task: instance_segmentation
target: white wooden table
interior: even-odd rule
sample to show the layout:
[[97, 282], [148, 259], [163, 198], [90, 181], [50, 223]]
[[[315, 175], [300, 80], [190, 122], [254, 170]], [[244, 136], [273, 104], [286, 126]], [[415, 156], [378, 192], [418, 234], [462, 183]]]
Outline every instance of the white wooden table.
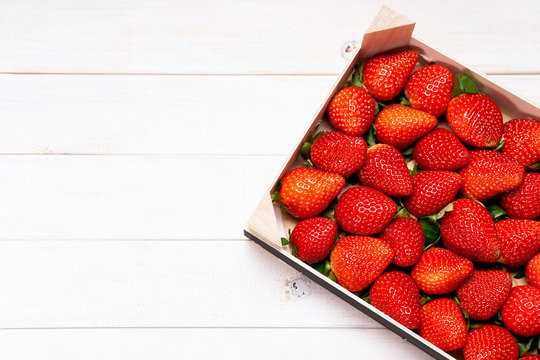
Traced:
[[[427, 355], [303, 277], [242, 236], [245, 221], [345, 63], [339, 49], [348, 40], [359, 40], [380, 6], [380, 1], [240, 1], [2, 0], [0, 10], [0, 359], [108, 360], [207, 359], [227, 358], [260, 359], [350, 357], [368, 359], [428, 359]], [[540, 103], [540, 8], [535, 0], [513, 2], [456, 0], [425, 5], [423, 0], [386, 0], [387, 4], [418, 22], [414, 34], [532, 101]]]

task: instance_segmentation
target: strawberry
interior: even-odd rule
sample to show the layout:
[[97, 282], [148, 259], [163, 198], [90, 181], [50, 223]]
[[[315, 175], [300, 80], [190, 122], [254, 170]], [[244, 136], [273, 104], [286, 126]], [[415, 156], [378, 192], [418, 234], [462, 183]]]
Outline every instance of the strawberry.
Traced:
[[540, 217], [540, 173], [525, 173], [523, 176], [523, 181], [519, 186], [503, 194], [500, 203], [504, 209], [511, 218], [532, 219]]
[[365, 162], [367, 155], [367, 147], [366, 142], [363, 138], [350, 136], [337, 131], [324, 133], [324, 134], [316, 138], [311, 147], [311, 159], [318, 169], [324, 171], [338, 174], [346, 178], [359, 170]]
[[399, 197], [409, 195], [412, 191], [412, 178], [403, 155], [395, 148], [389, 145], [383, 144], [377, 144], [369, 148], [367, 154], [367, 159], [360, 171], [358, 175], [360, 182], [365, 185], [378, 190], [390, 196]]
[[320, 217], [315, 217], [304, 220], [298, 223], [294, 228], [290, 237], [290, 242], [295, 246], [298, 258], [303, 261], [309, 263], [316, 263], [321, 261], [329, 255], [337, 235], [337, 224], [333, 221], [329, 219]]
[[510, 219], [496, 222], [497, 235], [499, 240], [501, 253], [501, 262], [508, 266], [513, 267], [522, 266], [536, 254], [540, 249], [540, 222], [538, 221], [519, 219]]
[[411, 214], [418, 218], [438, 213], [440, 211], [453, 200], [461, 187], [463, 182], [460, 176], [455, 173], [447, 171], [423, 171], [416, 173], [413, 177], [413, 190], [410, 196], [404, 198], [403, 204]]
[[529, 167], [540, 160], [540, 122], [526, 119], [514, 119], [504, 124], [503, 131], [504, 146], [502, 150], [503, 154], [507, 155], [517, 160], [526, 167]]
[[456, 170], [468, 164], [470, 157], [469, 152], [456, 136], [450, 131], [444, 128], [437, 128], [432, 131], [420, 139], [415, 146], [413, 154], [413, 158], [421, 169], [426, 170], [447, 170], [449, 171]]
[[331, 269], [337, 279], [338, 283], [353, 292], [360, 291], [366, 287], [379, 277], [383, 271], [391, 262], [394, 256], [393, 250], [387, 245], [378, 239], [365, 236], [348, 236], [338, 239], [330, 255], [331, 265]]
[[464, 180], [462, 191], [463, 195], [481, 201], [487, 200], [500, 193], [507, 191], [516, 187], [521, 184], [525, 168], [519, 162], [505, 155], [493, 150], [475, 150], [470, 152], [470, 163], [458, 172]]
[[540, 252], [530, 259], [526, 266], [526, 273], [525, 271], [527, 281], [529, 284], [535, 287], [540, 289]]
[[292, 170], [283, 177], [279, 195], [281, 201], [290, 214], [298, 218], [306, 218], [315, 216], [324, 210], [330, 203], [341, 191], [345, 184], [345, 179], [340, 175], [328, 173], [318, 170], [305, 167], [300, 167]]
[[395, 147], [400, 150], [408, 147], [421, 137], [437, 126], [437, 118], [431, 114], [405, 106], [395, 105], [386, 108], [379, 113], [375, 121], [376, 131], [376, 138], [381, 142]]
[[420, 293], [418, 288], [412, 278], [408, 275], [399, 271], [393, 271], [382, 274], [374, 283], [370, 290], [370, 299], [373, 306], [386, 314], [404, 326], [410, 329], [414, 329], [418, 328], [420, 321]]
[[457, 290], [457, 294], [462, 306], [467, 312], [472, 319], [481, 320], [487, 320], [496, 314], [508, 297], [512, 288], [512, 277], [508, 272], [500, 270], [474, 270], [472, 273]]
[[362, 235], [370, 235], [375, 234], [383, 230], [392, 219], [397, 210], [396, 204], [389, 198], [380, 191], [366, 187], [360, 186], [348, 189], [339, 199], [334, 214], [334, 216], [339, 226], [344, 230], [351, 233]]
[[519, 356], [519, 348], [516, 340], [509, 331], [501, 327], [493, 325], [484, 325], [477, 329], [471, 330], [468, 336], [467, 341], [463, 349], [465, 360], [489, 359], [496, 360], [517, 360]]
[[368, 60], [363, 67], [363, 79], [364, 85], [375, 99], [383, 101], [390, 100], [398, 95], [405, 85], [408, 78], [415, 66], [418, 59], [419, 53], [415, 50], [407, 50], [378, 55]]
[[352, 86], [341, 89], [332, 99], [328, 107], [328, 115], [331, 125], [336, 129], [346, 134], [353, 136], [362, 136], [371, 126], [375, 117], [375, 111], [376, 105], [373, 99], [365, 89], [358, 87]]
[[519, 360], [540, 360], [540, 355], [533, 354], [529, 354], [524, 356]]
[[441, 221], [441, 225], [440, 230], [443, 242], [446, 248], [475, 262], [496, 262], [500, 257], [500, 252], [494, 220], [486, 209], [474, 200], [465, 198], [453, 201], [453, 210], [445, 213]]
[[389, 225], [385, 228], [379, 237], [382, 241], [389, 245], [395, 252], [393, 263], [398, 266], [407, 267], [414, 265], [420, 258], [422, 254], [425, 242], [425, 238], [423, 230], [419, 222], [411, 218], [405, 218], [399, 217], [393, 219]]
[[458, 255], [449, 250], [441, 248], [430, 248], [423, 253], [420, 259], [412, 269], [411, 275], [420, 289], [427, 294], [446, 294], [456, 289], [473, 271], [473, 263], [469, 260]]
[[447, 107], [451, 99], [454, 80], [454, 76], [448, 69], [443, 66], [435, 64], [421, 68], [413, 73], [409, 79], [405, 87], [405, 94], [409, 101], [412, 107], [429, 113], [437, 117], [443, 114]]
[[540, 289], [526, 285], [522, 285], [512, 288], [510, 295], [502, 307], [501, 312], [503, 323], [511, 332], [519, 336], [535, 336], [540, 334]]
[[436, 346], [445, 351], [457, 350], [465, 345], [467, 338], [467, 326], [462, 313], [458, 305], [453, 301], [447, 298], [437, 298], [422, 306], [421, 311], [421, 320], [419, 330], [419, 335]]
[[500, 143], [503, 132], [503, 120], [502, 113], [496, 104], [489, 96], [479, 93], [477, 94], [463, 94], [451, 100], [447, 108], [446, 115], [450, 127], [457, 136], [464, 142], [474, 147], [481, 148], [494, 148]]

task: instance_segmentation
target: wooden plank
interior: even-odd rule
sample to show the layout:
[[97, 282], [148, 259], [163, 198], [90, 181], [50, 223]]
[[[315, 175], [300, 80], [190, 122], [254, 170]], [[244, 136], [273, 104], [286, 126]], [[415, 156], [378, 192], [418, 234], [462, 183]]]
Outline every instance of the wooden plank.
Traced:
[[532, 5], [530, 1], [518, 1], [509, 6], [500, 1], [485, 0], [477, 1], [460, 0], [430, 4], [430, 11], [425, 11], [425, 1], [411, 0], [404, 3], [400, 0], [368, 1], [346, 0], [336, 6], [334, 2], [325, 0], [311, 1], [229, 1], [209, 0], [198, 2], [164, 0], [154, 1], [150, 7], [147, 1], [137, 0], [127, 2], [100, 0], [90, 2], [82, 1], [50, 0], [46, 5], [36, 0], [2, 2], [0, 28], [0, 72], [97, 73], [160, 73], [205, 74], [214, 73], [263, 74], [337, 74], [345, 63], [339, 48], [348, 40], [359, 40], [382, 4], [392, 7], [417, 23], [415, 34], [449, 54], [454, 58], [488, 73], [538, 73], [537, 50], [540, 46], [540, 24], [537, 20], [540, 15], [540, 7]]
[[136, 156], [0, 156], [0, 197], [2, 201], [0, 208], [0, 240], [30, 239], [243, 239], [243, 228], [257, 202], [284, 160], [283, 156], [250, 157], [218, 156], [214, 157]]
[[[5, 154], [256, 154], [288, 154], [296, 144], [337, 77], [332, 76], [102, 76], [0, 75], [0, 117], [5, 120], [0, 123], [0, 153]], [[489, 76], [495, 81], [507, 86], [531, 101], [540, 103], [540, 75], [532, 76]]]
[[186, 359], [261, 359], [265, 360], [286, 359], [324, 358], [331, 359], [340, 356], [354, 358], [359, 356], [363, 359], [380, 359], [427, 360], [432, 358], [420, 350], [404, 341], [388, 330], [334, 329], [150, 329], [96, 330], [80, 329], [82, 330], [17, 330], [0, 332], [0, 345], [5, 359], [31, 360], [38, 359], [72, 360], [116, 360], [120, 359], [141, 360]]
[[254, 243], [247, 241], [0, 241], [0, 307], [9, 310], [4, 312], [0, 321], [0, 329], [27, 328], [209, 327], [268, 327], [383, 328], [379, 324], [280, 261]]

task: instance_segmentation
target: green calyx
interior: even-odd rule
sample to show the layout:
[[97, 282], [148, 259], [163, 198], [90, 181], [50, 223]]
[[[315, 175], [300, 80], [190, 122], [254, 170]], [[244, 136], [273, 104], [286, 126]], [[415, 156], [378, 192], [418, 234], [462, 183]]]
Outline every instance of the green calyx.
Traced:
[[470, 77], [465, 74], [458, 74], [455, 78], [452, 94], [452, 98], [456, 97], [462, 94], [475, 94], [479, 92], [478, 87]]

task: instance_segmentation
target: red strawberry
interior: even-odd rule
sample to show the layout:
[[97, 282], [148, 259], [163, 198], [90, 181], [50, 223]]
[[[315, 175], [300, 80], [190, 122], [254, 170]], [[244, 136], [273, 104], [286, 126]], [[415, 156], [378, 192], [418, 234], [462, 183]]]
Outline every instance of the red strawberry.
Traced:
[[413, 154], [414, 159], [420, 168], [424, 170], [446, 170], [450, 171], [458, 169], [468, 164], [470, 157], [469, 152], [456, 136], [450, 131], [444, 128], [437, 128], [432, 131], [420, 139], [415, 146]]
[[493, 219], [487, 210], [481, 205], [475, 201], [470, 199], [465, 198], [453, 201], [453, 210], [445, 213], [441, 221], [440, 231], [445, 247], [452, 251], [473, 261], [478, 262], [496, 262], [500, 257], [500, 252], [495, 225]]
[[331, 125], [336, 129], [346, 134], [353, 136], [362, 136], [371, 126], [375, 117], [375, 109], [376, 105], [373, 99], [365, 89], [358, 87], [352, 86], [341, 89], [332, 99], [328, 107], [328, 114]]
[[381, 142], [395, 147], [400, 150], [408, 147], [421, 137], [437, 126], [437, 118], [431, 114], [405, 106], [395, 105], [386, 108], [379, 113], [375, 121], [376, 131], [376, 138]]
[[448, 106], [446, 113], [447, 120], [450, 127], [457, 136], [464, 142], [472, 146], [479, 148], [494, 148], [500, 143], [503, 132], [503, 120], [501, 112], [496, 104], [489, 96], [479, 93], [477, 94], [463, 94], [453, 99]]
[[412, 191], [412, 177], [410, 173], [405, 160], [401, 153], [395, 148], [389, 145], [383, 144], [378, 144], [368, 148], [367, 159], [360, 171], [358, 175], [360, 182], [365, 185], [383, 192], [388, 195], [398, 197], [409, 195]]
[[331, 269], [337, 279], [338, 283], [353, 292], [360, 291], [366, 287], [379, 277], [383, 271], [392, 261], [394, 254], [393, 250], [387, 245], [378, 239], [365, 236], [346, 236], [337, 241], [330, 255], [331, 263]]
[[458, 172], [463, 178], [464, 183], [461, 192], [466, 196], [480, 201], [484, 201], [500, 193], [507, 191], [516, 187], [522, 182], [523, 175], [525, 170], [523, 166], [515, 160], [505, 155], [493, 150], [477, 150], [469, 152], [471, 156], [469, 164]]
[[519, 355], [519, 348], [516, 340], [509, 331], [501, 327], [493, 325], [483, 325], [482, 327], [470, 331], [467, 341], [463, 349], [465, 360], [489, 359], [496, 360], [517, 360]]
[[370, 299], [373, 306], [386, 314], [404, 326], [410, 329], [417, 329], [420, 323], [420, 293], [418, 288], [412, 278], [408, 275], [399, 271], [393, 271], [382, 274], [374, 283], [370, 290]]
[[315, 216], [324, 210], [330, 203], [341, 191], [345, 184], [345, 179], [340, 175], [328, 173], [318, 170], [305, 167], [300, 167], [292, 170], [285, 175], [282, 179], [282, 184], [279, 193], [280, 199], [282, 203], [293, 216], [300, 218], [306, 218]]
[[418, 218], [438, 213], [440, 211], [454, 199], [462, 185], [463, 181], [459, 175], [455, 173], [447, 171], [423, 171], [416, 173], [413, 177], [413, 190], [410, 196], [405, 198], [403, 204], [411, 214]]
[[526, 119], [514, 119], [504, 124], [503, 137], [504, 141], [503, 154], [507, 155], [521, 162], [525, 167], [529, 167], [540, 160], [540, 122]]
[[321, 261], [329, 255], [335, 240], [337, 233], [337, 224], [330, 219], [319, 217], [304, 220], [297, 224], [292, 231], [290, 238], [290, 242], [296, 247], [297, 255], [299, 259], [308, 263], [316, 263]]
[[446, 68], [440, 65], [435, 64], [421, 68], [412, 74], [405, 87], [405, 94], [412, 106], [412, 107], [429, 113], [437, 117], [443, 114], [447, 107], [450, 101], [453, 88], [454, 78], [453, 74]]
[[436, 346], [445, 351], [457, 350], [465, 345], [467, 338], [467, 326], [462, 313], [458, 305], [453, 301], [447, 298], [438, 298], [422, 306], [421, 311], [421, 321], [419, 329], [419, 335]]
[[540, 252], [539, 252], [530, 260], [529, 261], [526, 266], [526, 278], [528, 283], [533, 286], [540, 289]]
[[533, 354], [529, 354], [524, 356], [519, 360], [540, 360], [540, 355]]
[[502, 307], [501, 312], [503, 323], [511, 332], [519, 336], [535, 336], [540, 334], [540, 290], [532, 286], [522, 285], [513, 288], [509, 297]]
[[540, 216], [540, 173], [525, 173], [523, 176], [523, 181], [519, 186], [503, 194], [500, 202], [502, 206], [511, 218], [529, 219], [533, 219]]
[[469, 260], [458, 255], [449, 250], [441, 248], [430, 248], [423, 253], [421, 257], [412, 270], [411, 275], [420, 289], [426, 293], [431, 294], [446, 294], [456, 289], [473, 271], [473, 263]]
[[496, 314], [508, 297], [512, 288], [512, 277], [508, 272], [500, 270], [474, 270], [473, 272], [457, 290], [457, 294], [462, 306], [467, 312], [472, 319], [481, 320], [487, 320]]
[[365, 162], [367, 155], [367, 146], [365, 140], [360, 137], [353, 137], [336, 131], [332, 131], [319, 136], [314, 142], [311, 148], [311, 159], [318, 169], [324, 171], [338, 174], [346, 178], [359, 170]]
[[389, 53], [376, 56], [368, 60], [363, 67], [363, 81], [365, 86], [375, 99], [384, 101], [392, 99], [397, 96], [405, 85], [408, 78], [415, 66], [419, 55], [418, 51], [412, 50]]
[[393, 263], [398, 266], [407, 267], [414, 265], [420, 258], [422, 254], [425, 242], [425, 238], [423, 230], [419, 222], [411, 218], [394, 218], [388, 226], [384, 229], [379, 238], [391, 247], [395, 252]]
[[497, 235], [499, 240], [501, 253], [501, 262], [508, 266], [513, 267], [522, 266], [536, 254], [540, 249], [540, 221], [516, 219], [510, 219], [496, 222]]
[[366, 187], [360, 186], [348, 189], [339, 199], [337, 206], [334, 212], [334, 216], [339, 226], [344, 230], [351, 233], [362, 235], [370, 235], [375, 234], [383, 230], [392, 219], [397, 210], [396, 204], [389, 198], [380, 191]]

